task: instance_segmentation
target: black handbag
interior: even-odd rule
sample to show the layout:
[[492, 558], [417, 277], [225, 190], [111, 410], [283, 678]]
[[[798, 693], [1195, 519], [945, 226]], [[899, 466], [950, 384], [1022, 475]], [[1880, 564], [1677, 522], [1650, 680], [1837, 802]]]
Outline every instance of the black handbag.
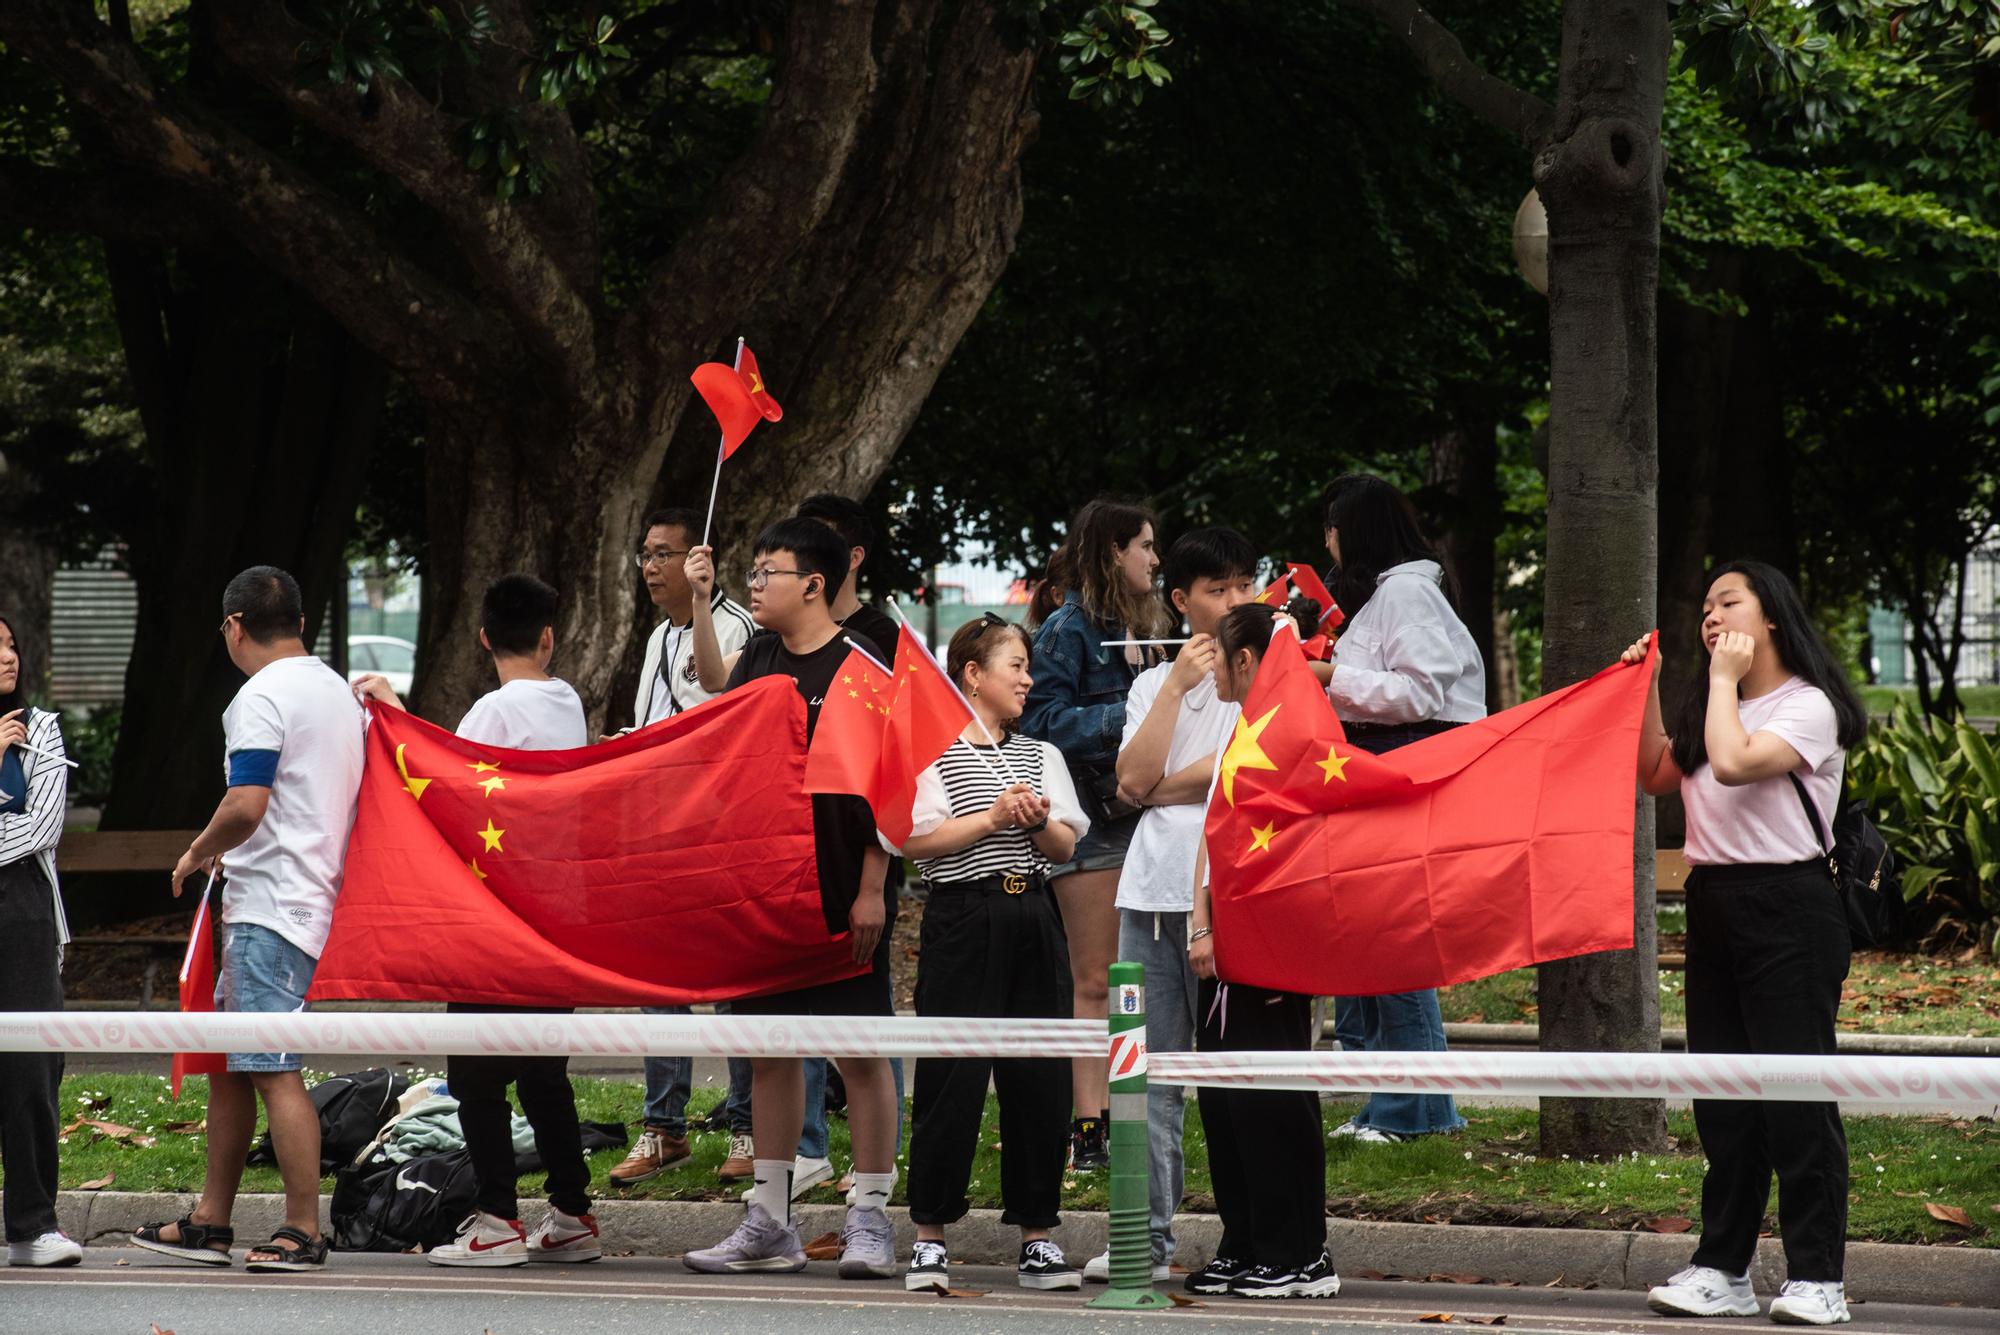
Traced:
[[1829, 842], [1821, 817], [1796, 773], [1788, 773], [1814, 832], [1816, 845], [1825, 851], [1828, 867], [1840, 897], [1852, 940], [1856, 946], [1878, 945], [1893, 939], [1901, 930], [1904, 899], [1893, 856], [1859, 799], [1846, 800], [1843, 785], [1842, 800], [1837, 803], [1832, 838]]

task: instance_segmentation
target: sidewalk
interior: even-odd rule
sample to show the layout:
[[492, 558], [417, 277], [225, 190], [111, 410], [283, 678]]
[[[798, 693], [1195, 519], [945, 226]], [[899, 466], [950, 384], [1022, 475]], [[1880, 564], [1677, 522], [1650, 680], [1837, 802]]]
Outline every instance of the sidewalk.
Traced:
[[[1388, 1277], [1474, 1276], [1490, 1282], [1642, 1290], [1662, 1281], [1689, 1262], [1695, 1237], [1637, 1232], [1406, 1224], [1329, 1219], [1327, 1243], [1342, 1273], [1377, 1272]], [[1847, 1250], [1847, 1286], [1854, 1299], [1886, 1302], [2000, 1308], [2000, 1249], [1851, 1242]], [[675, 1256], [718, 1240], [740, 1220], [742, 1206], [730, 1203], [602, 1200], [595, 1205], [608, 1256]], [[185, 1194], [64, 1191], [58, 1198], [59, 1217], [67, 1233], [94, 1246], [118, 1246], [141, 1223], [178, 1218], [195, 1200]], [[976, 1210], [949, 1231], [953, 1258], [968, 1264], [1013, 1265], [1018, 1253], [1018, 1230], [1001, 1224], [998, 1210]], [[1176, 1218], [1177, 1263], [1195, 1267], [1210, 1258], [1221, 1231], [1217, 1216], [1185, 1214]], [[1070, 1212], [1055, 1237], [1074, 1261], [1093, 1257], [1106, 1247], [1107, 1217], [1102, 1213]], [[238, 1202], [235, 1226], [240, 1246], [260, 1241], [282, 1222], [282, 1197], [245, 1194]], [[1775, 1292], [1785, 1277], [1781, 1244], [1770, 1238], [1760, 1243], [1752, 1278], [1760, 1292]], [[838, 1205], [809, 1205], [797, 1210], [800, 1235], [807, 1241], [840, 1228], [845, 1211]], [[899, 1254], [906, 1254], [915, 1233], [901, 1207], [893, 1209]]]

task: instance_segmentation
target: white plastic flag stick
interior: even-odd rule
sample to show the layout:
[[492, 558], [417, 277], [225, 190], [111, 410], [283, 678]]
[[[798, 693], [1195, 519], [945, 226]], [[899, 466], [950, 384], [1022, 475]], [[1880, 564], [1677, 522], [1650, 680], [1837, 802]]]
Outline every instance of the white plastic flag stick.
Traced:
[[[702, 546], [708, 546], [712, 525], [713, 514], [719, 487], [719, 477], [726, 447], [726, 432], [719, 439], [715, 467], [707, 513], [704, 523]], [[733, 369], [740, 371], [745, 341], [743, 337], [739, 336], [733, 362]]]
[[1163, 638], [1161, 639], [1125, 639], [1100, 641], [1104, 647], [1184, 645], [1192, 641], [1187, 638]]
[[22, 743], [16, 743], [15, 746], [26, 753], [61, 763], [73, 769], [80, 768], [79, 763], [56, 753]]
[[[945, 670], [943, 663], [937, 659], [935, 653], [926, 646], [925, 653], [935, 670], [959, 699], [1005, 771], [1008, 782], [1033, 789], [1016, 774], [999, 744], [993, 737], [983, 719], [971, 705], [956, 683]], [[892, 597], [889, 601], [889, 607], [899, 621], [907, 628], [909, 623]], [[916, 636], [912, 628], [911, 632], [913, 640]]]
[[197, 942], [201, 939], [201, 933], [207, 929], [206, 921], [209, 899], [217, 874], [216, 868], [211, 870], [197, 909], [196, 918], [177, 980], [184, 985], [188, 981]]

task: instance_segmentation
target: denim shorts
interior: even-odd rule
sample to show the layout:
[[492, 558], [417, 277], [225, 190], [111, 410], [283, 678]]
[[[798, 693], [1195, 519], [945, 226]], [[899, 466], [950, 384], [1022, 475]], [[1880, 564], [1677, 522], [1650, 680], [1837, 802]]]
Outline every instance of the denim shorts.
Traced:
[[1077, 842], [1070, 861], [1050, 868], [1047, 875], [1052, 879], [1074, 873], [1122, 869], [1136, 827], [1144, 813], [1141, 809], [1115, 820], [1094, 822], [1081, 840]]
[[[224, 923], [222, 929], [222, 959], [214, 998], [217, 1011], [249, 1013], [297, 1013], [306, 1010], [305, 999], [318, 961], [273, 930], [255, 923]], [[302, 1055], [295, 1053], [233, 1053], [227, 1053], [227, 1071], [248, 1074], [285, 1072], [303, 1069]]]

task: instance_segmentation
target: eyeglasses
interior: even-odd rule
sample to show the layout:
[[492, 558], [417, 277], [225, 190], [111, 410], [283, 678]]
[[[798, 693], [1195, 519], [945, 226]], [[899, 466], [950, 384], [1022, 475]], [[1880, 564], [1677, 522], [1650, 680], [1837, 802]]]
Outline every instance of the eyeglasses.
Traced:
[[230, 621], [239, 619], [242, 615], [241, 613], [231, 613], [224, 617], [218, 628], [220, 632], [226, 635]]
[[795, 569], [761, 568], [753, 568], [747, 572], [745, 577], [748, 588], [759, 589], [766, 587], [771, 576], [776, 575], [790, 575], [803, 578], [809, 577], [811, 573]]
[[673, 558], [686, 556], [691, 549], [644, 551], [635, 554], [633, 558], [636, 566], [642, 571], [650, 566], [657, 564], [664, 566]]

